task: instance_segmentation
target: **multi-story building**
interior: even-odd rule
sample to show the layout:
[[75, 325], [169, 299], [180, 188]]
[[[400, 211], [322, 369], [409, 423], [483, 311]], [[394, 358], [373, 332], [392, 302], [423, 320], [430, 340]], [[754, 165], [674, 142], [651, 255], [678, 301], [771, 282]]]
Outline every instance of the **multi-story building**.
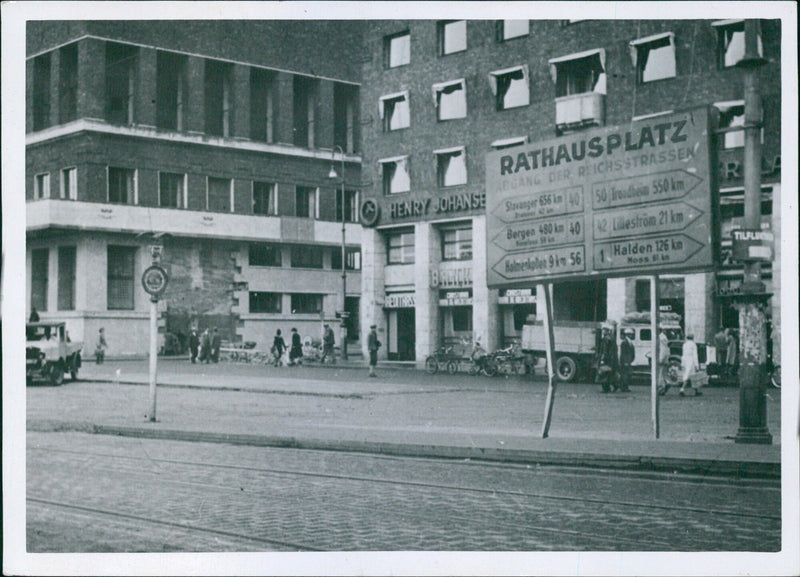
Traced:
[[[190, 327], [218, 327], [224, 339], [254, 341], [268, 348], [276, 329], [298, 328], [301, 335], [320, 338], [321, 321], [336, 322], [337, 311], [350, 311], [349, 338], [359, 339], [361, 227], [357, 222], [361, 157], [359, 98], [361, 24], [357, 22], [203, 21], [30, 21], [27, 30], [26, 173], [28, 310], [35, 306], [42, 318], [65, 320], [71, 336], [92, 346], [100, 327], [105, 327], [110, 355], [142, 354], [148, 350], [148, 296], [139, 282], [144, 269], [151, 264], [151, 246], [162, 246], [162, 264], [169, 273], [169, 285], [160, 305], [162, 342], [169, 348], [188, 334]], [[347, 295], [342, 295], [342, 273], [347, 275]]]
[[[374, 21], [366, 28], [361, 97], [362, 138], [366, 145], [362, 164], [362, 318], [378, 324], [388, 358], [421, 361], [437, 347], [476, 337], [491, 348], [519, 340], [526, 317], [544, 312], [536, 306], [538, 286], [499, 291], [487, 287], [485, 158], [489, 151], [548, 140], [592, 127], [627, 125], [648, 117], [701, 106], [709, 107], [721, 128], [743, 125], [743, 73], [735, 65], [744, 53], [744, 21], [659, 20], [629, 21], [576, 20], [572, 21]], [[687, 331], [708, 342], [720, 325], [736, 328], [739, 319], [730, 299], [742, 281], [742, 265], [730, 260], [730, 230], [743, 225], [743, 131], [728, 131], [711, 138], [712, 157], [718, 165], [713, 199], [720, 212], [714, 223], [714, 270], [684, 274], [665, 274], [660, 277], [660, 309], [679, 313]], [[780, 170], [780, 21], [762, 20], [759, 47], [766, 62], [759, 71], [763, 108], [763, 149], [762, 226], [780, 235], [780, 211]], [[554, 283], [554, 314], [557, 322], [618, 320], [628, 312], [650, 310], [649, 278], [632, 277]], [[780, 334], [780, 253], [777, 244], [774, 263], [761, 268], [768, 292], [773, 293], [769, 312], [776, 344]]]

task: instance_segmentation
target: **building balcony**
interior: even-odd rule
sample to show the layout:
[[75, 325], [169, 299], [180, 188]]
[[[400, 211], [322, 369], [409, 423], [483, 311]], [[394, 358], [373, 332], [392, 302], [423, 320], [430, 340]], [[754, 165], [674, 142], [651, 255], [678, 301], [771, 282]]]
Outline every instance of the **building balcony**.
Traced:
[[[286, 216], [269, 216], [234, 214], [129, 205], [48, 199], [27, 202], [26, 207], [26, 231], [30, 233], [50, 228], [108, 232], [141, 233], [167, 233], [175, 236], [211, 238], [252, 241], [281, 241], [336, 245], [341, 244], [341, 222], [316, 220]], [[354, 223], [345, 223], [347, 245], [361, 245], [361, 225]]]
[[559, 130], [569, 130], [593, 125], [600, 126], [604, 125], [604, 101], [605, 95], [597, 92], [590, 92], [586, 93], [576, 94], [556, 98], [556, 125]]

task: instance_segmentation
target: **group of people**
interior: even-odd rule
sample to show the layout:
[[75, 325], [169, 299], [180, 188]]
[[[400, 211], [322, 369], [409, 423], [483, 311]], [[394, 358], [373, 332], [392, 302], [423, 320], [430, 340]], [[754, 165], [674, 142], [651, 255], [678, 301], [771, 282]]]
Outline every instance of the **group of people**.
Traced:
[[221, 337], [216, 326], [211, 329], [213, 330], [205, 329], [199, 337], [196, 329], [192, 329], [189, 339], [189, 344], [191, 355], [191, 363], [195, 364], [198, 360], [202, 363], [218, 363], [219, 359], [221, 343]]
[[722, 375], [727, 376], [734, 374], [736, 370], [737, 359], [738, 343], [731, 329], [722, 327], [714, 338], [714, 343], [716, 350], [716, 360], [720, 367]]
[[[301, 338], [296, 328], [291, 328], [291, 343], [288, 349], [288, 366], [293, 366], [302, 364], [303, 352]], [[287, 351], [287, 346], [282, 336], [281, 330], [277, 329], [270, 352], [273, 356], [273, 366], [280, 366], [283, 362], [284, 353]]]

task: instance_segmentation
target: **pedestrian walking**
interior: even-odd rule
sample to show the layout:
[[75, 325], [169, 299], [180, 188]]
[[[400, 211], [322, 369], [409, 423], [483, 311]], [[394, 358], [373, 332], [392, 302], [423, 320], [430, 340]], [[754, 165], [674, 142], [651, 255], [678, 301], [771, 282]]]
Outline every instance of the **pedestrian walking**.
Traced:
[[211, 340], [208, 329], [204, 329], [204, 330], [201, 336], [200, 353], [199, 359], [201, 363], [204, 362], [207, 364], [211, 362]]
[[301, 360], [303, 356], [302, 344], [300, 336], [295, 327], [291, 328], [291, 347], [289, 353], [289, 365], [293, 366], [297, 364], [301, 364]]
[[620, 383], [619, 381], [620, 390], [624, 392], [629, 392], [632, 376], [632, 366], [635, 356], [635, 349], [632, 340], [632, 331], [626, 330], [622, 332], [619, 359], [620, 367], [619, 371], [620, 375]]
[[28, 322], [32, 323], [39, 322], [40, 318], [37, 310], [35, 306], [32, 306], [32, 307]]
[[735, 334], [729, 329], [727, 330], [728, 336], [728, 342], [726, 358], [726, 367], [730, 376], [736, 373], [736, 369], [738, 352], [738, 341]]
[[664, 328], [661, 327], [659, 335], [659, 354], [658, 363], [659, 371], [658, 380], [659, 384], [666, 386], [667, 376], [669, 368], [669, 359], [670, 355], [669, 344], [669, 339]]
[[729, 342], [729, 335], [727, 329], [721, 326], [719, 332], [714, 335], [714, 342], [716, 353], [716, 361], [719, 366], [721, 375], [727, 374], [727, 354]]
[[377, 357], [378, 351], [382, 344], [378, 339], [376, 330], [377, 326], [373, 323], [370, 327], [370, 332], [368, 335], [369, 367], [369, 377], [377, 377], [375, 370], [377, 363]]
[[192, 329], [189, 339], [190, 352], [191, 356], [191, 363], [195, 364], [198, 356], [200, 341], [199, 337], [197, 333], [196, 329]]
[[105, 336], [104, 329], [102, 326], [99, 331], [97, 342], [95, 350], [96, 364], [103, 364], [106, 350], [108, 346]]
[[218, 363], [219, 359], [220, 350], [221, 344], [221, 337], [216, 327], [213, 327], [213, 333], [211, 339], [211, 359], [214, 363]]
[[271, 352], [273, 356], [273, 365], [277, 367], [281, 365], [281, 358], [283, 354], [286, 349], [286, 345], [281, 333], [281, 329], [277, 329], [273, 342], [271, 349]]
[[699, 364], [697, 346], [693, 339], [693, 334], [688, 333], [682, 348], [682, 364], [683, 368], [682, 385], [679, 391], [679, 396], [684, 396], [686, 387], [694, 388], [695, 396], [701, 396], [700, 385], [699, 379], [696, 378], [696, 374], [699, 370]]
[[617, 376], [618, 362], [617, 346], [612, 333], [612, 328], [609, 324], [602, 327], [602, 334], [596, 357], [596, 381], [601, 384], [603, 394], [617, 390], [616, 380]]
[[332, 328], [327, 324], [324, 325], [323, 340], [323, 351], [321, 361], [323, 364], [330, 354], [332, 364], [335, 362], [334, 356], [335, 336]]

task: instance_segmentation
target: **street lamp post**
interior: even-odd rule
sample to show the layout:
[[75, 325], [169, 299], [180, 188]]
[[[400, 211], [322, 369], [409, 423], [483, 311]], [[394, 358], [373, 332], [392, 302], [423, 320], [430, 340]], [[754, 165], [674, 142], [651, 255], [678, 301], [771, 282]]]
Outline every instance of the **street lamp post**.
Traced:
[[334, 166], [335, 154], [337, 150], [340, 154], [341, 162], [341, 260], [342, 293], [340, 316], [340, 321], [342, 329], [340, 332], [341, 346], [341, 354], [342, 360], [347, 360], [348, 356], [347, 349], [347, 332], [346, 325], [347, 321], [346, 306], [346, 285], [347, 281], [346, 272], [346, 237], [345, 216], [346, 212], [345, 191], [344, 151], [340, 145], [335, 145], [332, 152], [331, 167], [328, 177], [331, 179], [335, 179], [339, 178]]

